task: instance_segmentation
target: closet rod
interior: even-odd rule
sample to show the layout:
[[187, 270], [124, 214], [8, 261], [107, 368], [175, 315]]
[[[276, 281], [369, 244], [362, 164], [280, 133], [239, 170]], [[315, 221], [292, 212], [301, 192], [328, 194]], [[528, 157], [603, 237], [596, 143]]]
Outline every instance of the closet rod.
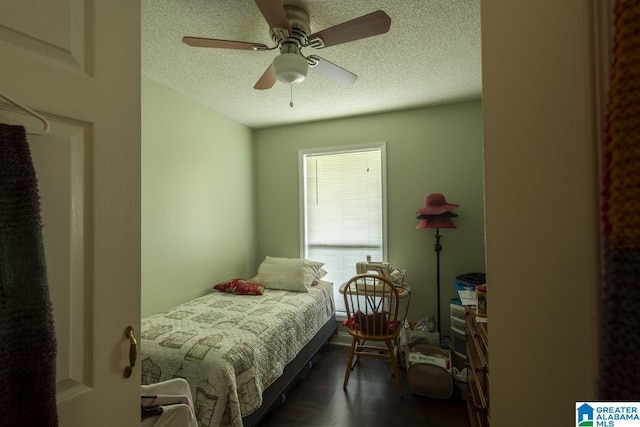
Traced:
[[38, 113], [0, 91], [0, 97], [29, 114], [41, 121], [43, 125], [43, 129], [39, 131], [32, 131], [28, 130], [25, 132], [29, 135], [37, 135], [48, 134], [50, 127], [50, 125], [47, 119]]

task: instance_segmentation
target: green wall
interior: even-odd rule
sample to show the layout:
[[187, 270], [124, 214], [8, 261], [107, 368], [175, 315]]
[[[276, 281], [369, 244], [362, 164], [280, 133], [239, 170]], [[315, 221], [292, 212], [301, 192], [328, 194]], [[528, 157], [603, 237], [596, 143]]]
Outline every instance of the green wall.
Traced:
[[255, 224], [253, 200], [252, 147], [252, 130], [224, 117], [151, 80], [142, 78], [142, 314], [146, 316], [203, 294], [215, 283], [229, 278], [251, 276], [255, 270]]
[[205, 293], [212, 284], [233, 277], [252, 277], [265, 255], [295, 257], [300, 255], [298, 151], [305, 148], [330, 147], [386, 141], [387, 164], [389, 263], [406, 269], [413, 290], [409, 316], [413, 319], [436, 315], [436, 256], [434, 250], [434, 230], [416, 230], [415, 213], [430, 192], [443, 192], [449, 202], [461, 203], [455, 223], [459, 228], [441, 230], [443, 250], [441, 254], [442, 330], [449, 331], [448, 299], [455, 296], [454, 277], [460, 273], [484, 270], [484, 255], [482, 155], [482, 114], [480, 101], [351, 118], [263, 129], [253, 131], [143, 77], [142, 84], [142, 315], [146, 316]]
[[392, 265], [407, 269], [407, 279], [412, 287], [410, 319], [436, 315], [436, 256], [434, 250], [434, 230], [417, 230], [416, 210], [423, 205], [425, 196], [433, 191], [445, 194], [447, 201], [460, 204], [455, 221], [458, 228], [441, 230], [443, 249], [441, 253], [442, 331], [449, 331], [448, 299], [455, 296], [455, 276], [461, 273], [484, 270], [484, 239], [482, 147], [482, 114], [480, 100], [436, 107], [257, 130], [255, 134], [255, 158], [258, 261], [267, 255], [294, 257], [300, 255], [298, 150], [385, 141], [387, 146], [388, 222], [388, 260]]

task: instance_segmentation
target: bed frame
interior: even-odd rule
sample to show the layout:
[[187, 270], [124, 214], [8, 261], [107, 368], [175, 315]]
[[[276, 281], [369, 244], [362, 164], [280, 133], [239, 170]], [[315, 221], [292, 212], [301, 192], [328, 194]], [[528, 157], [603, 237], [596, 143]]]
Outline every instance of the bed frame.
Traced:
[[242, 419], [245, 427], [257, 426], [268, 412], [273, 408], [277, 407], [280, 402], [284, 401], [285, 395], [289, 390], [304, 373], [303, 371], [305, 367], [309, 366], [311, 360], [319, 351], [324, 345], [328, 344], [332, 337], [337, 331], [335, 313], [331, 317], [309, 343], [307, 343], [292, 361], [284, 367], [283, 373], [277, 380], [264, 390], [263, 395], [263, 402], [261, 406], [252, 413]]

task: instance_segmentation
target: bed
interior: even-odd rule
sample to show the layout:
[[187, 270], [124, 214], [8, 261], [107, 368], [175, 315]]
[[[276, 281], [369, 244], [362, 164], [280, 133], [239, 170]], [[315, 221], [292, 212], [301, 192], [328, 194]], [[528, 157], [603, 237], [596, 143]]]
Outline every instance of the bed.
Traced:
[[208, 427], [223, 425], [238, 426], [256, 425], [308, 363], [314, 355], [333, 335], [336, 327], [334, 311], [332, 284], [316, 278], [305, 286], [306, 291], [284, 289], [262, 288], [262, 296], [213, 291], [203, 296], [142, 320], [141, 345], [142, 384], [150, 384], [178, 377], [185, 378], [190, 385], [199, 426]]

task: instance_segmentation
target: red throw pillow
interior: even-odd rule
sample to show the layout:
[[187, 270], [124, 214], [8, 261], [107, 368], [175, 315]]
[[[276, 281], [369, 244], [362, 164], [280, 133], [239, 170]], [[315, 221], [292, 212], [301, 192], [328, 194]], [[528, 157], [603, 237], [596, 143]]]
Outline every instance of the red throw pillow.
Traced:
[[242, 295], [263, 295], [265, 287], [259, 284], [247, 282], [242, 279], [236, 278], [237, 279], [232, 279], [226, 282], [220, 283], [214, 286], [214, 290], [215, 289], [222, 292], [232, 293]]

